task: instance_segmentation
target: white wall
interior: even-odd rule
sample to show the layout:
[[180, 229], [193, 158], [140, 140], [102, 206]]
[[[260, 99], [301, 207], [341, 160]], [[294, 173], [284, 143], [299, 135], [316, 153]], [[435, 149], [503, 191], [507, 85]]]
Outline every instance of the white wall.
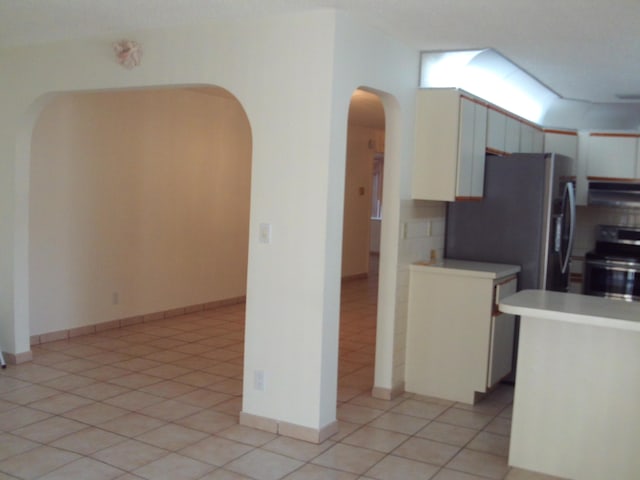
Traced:
[[29, 231], [30, 331], [33, 335], [245, 295], [248, 243], [251, 152], [251, 134], [245, 113], [235, 99], [206, 94], [207, 90], [166, 89], [60, 95], [46, 106], [33, 129]]
[[[408, 198], [415, 93], [418, 67], [418, 52], [336, 12], [321, 12], [276, 16], [259, 20], [129, 33], [145, 50], [142, 66], [127, 71], [116, 64], [110, 43], [118, 38], [98, 38], [0, 51], [0, 219], [0, 339], [4, 350], [18, 354], [29, 350], [29, 295], [28, 244], [30, 143], [33, 123], [49, 92], [193, 84], [221, 86], [232, 92], [246, 111], [253, 139], [243, 412], [318, 430], [335, 421], [337, 377], [338, 328], [347, 113], [352, 91], [363, 85], [383, 92], [387, 124], [384, 219], [382, 240], [376, 384], [384, 388], [392, 387], [398, 234], [401, 198]], [[273, 239], [271, 244], [258, 244], [258, 225], [263, 222], [272, 224]], [[265, 391], [253, 390], [253, 372], [258, 369], [265, 371]]]
[[[385, 157], [383, 219], [381, 238], [380, 270], [376, 350], [375, 383], [374, 389], [378, 392], [390, 392], [402, 387], [404, 379], [394, 376], [394, 353], [398, 348], [396, 327], [398, 320], [396, 312], [398, 262], [401, 248], [399, 233], [401, 213], [401, 201], [410, 199], [410, 175], [413, 152], [415, 101], [419, 56], [417, 52], [388, 37], [380, 32], [353, 21], [345, 15], [339, 15], [337, 19], [336, 42], [339, 47], [336, 51], [333, 101], [335, 114], [332, 126], [332, 163], [337, 171], [343, 171], [344, 165], [338, 161], [345, 156], [339, 149], [344, 137], [348, 100], [355, 88], [364, 87], [379, 94], [385, 110]], [[332, 186], [334, 203], [341, 200], [338, 190], [344, 190], [343, 182]], [[330, 217], [329, 222], [334, 225], [336, 221], [343, 221], [341, 217]], [[333, 295], [338, 295], [333, 290], [333, 285], [327, 285]], [[331, 269], [339, 270], [338, 265], [330, 265]], [[330, 252], [326, 258], [334, 258]]]

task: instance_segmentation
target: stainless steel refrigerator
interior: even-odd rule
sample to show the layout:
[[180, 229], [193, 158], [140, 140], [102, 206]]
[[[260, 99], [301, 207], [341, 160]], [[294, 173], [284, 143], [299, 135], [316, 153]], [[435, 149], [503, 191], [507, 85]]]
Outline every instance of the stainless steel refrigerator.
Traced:
[[[569, 284], [570, 259], [575, 229], [575, 199], [572, 160], [568, 157], [555, 154], [516, 154], [503, 157], [488, 155], [486, 159], [485, 172], [484, 197], [479, 201], [449, 203], [447, 209], [445, 255], [450, 258], [520, 265], [519, 289], [540, 289], [567, 292]], [[515, 321], [512, 373], [503, 381], [514, 382], [516, 376], [519, 327], [519, 319]]]
[[571, 158], [556, 154], [516, 154], [504, 157], [488, 155], [486, 159], [485, 172], [484, 198], [479, 201], [449, 203], [447, 211], [445, 257], [461, 259], [520, 265], [519, 289], [542, 289], [560, 291], [568, 291], [570, 260], [575, 228], [575, 208], [574, 179]]

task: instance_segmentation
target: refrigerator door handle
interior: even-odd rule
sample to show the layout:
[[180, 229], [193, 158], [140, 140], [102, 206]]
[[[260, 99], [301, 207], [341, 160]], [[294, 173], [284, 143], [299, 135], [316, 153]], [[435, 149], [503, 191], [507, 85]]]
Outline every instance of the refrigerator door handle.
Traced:
[[560, 254], [560, 261], [561, 265], [563, 264], [562, 251], [561, 247], [562, 245], [562, 236], [563, 218], [563, 214], [555, 215], [554, 244], [554, 252]]
[[[576, 211], [575, 200], [575, 195], [573, 183], [569, 181], [565, 185], [563, 200], [563, 213], [568, 203], [568, 209], [567, 220], [569, 223], [569, 233], [565, 254], [563, 259], [561, 251], [561, 270], [563, 274], [568, 272], [571, 254], [573, 247], [575, 232], [575, 215]], [[558, 235], [558, 229], [555, 234]]]

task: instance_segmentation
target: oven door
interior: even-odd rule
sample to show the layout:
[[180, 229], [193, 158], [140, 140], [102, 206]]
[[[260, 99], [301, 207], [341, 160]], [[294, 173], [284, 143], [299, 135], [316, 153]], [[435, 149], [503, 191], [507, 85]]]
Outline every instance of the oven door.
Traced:
[[640, 264], [634, 259], [627, 260], [619, 258], [613, 259], [604, 257], [596, 258], [587, 256], [585, 260], [584, 291], [585, 294], [625, 300], [628, 301], [640, 301]]

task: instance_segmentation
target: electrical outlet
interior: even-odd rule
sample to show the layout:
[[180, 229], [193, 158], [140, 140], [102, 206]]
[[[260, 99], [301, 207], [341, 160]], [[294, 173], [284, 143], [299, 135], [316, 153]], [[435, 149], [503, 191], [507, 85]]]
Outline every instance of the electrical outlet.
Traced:
[[115, 305], [119, 304], [119, 293], [117, 292], [113, 292], [112, 295], [112, 304]]
[[260, 370], [256, 370], [255, 372], [254, 370], [254, 389], [258, 391], [264, 391], [265, 389], [265, 378], [264, 371]]

